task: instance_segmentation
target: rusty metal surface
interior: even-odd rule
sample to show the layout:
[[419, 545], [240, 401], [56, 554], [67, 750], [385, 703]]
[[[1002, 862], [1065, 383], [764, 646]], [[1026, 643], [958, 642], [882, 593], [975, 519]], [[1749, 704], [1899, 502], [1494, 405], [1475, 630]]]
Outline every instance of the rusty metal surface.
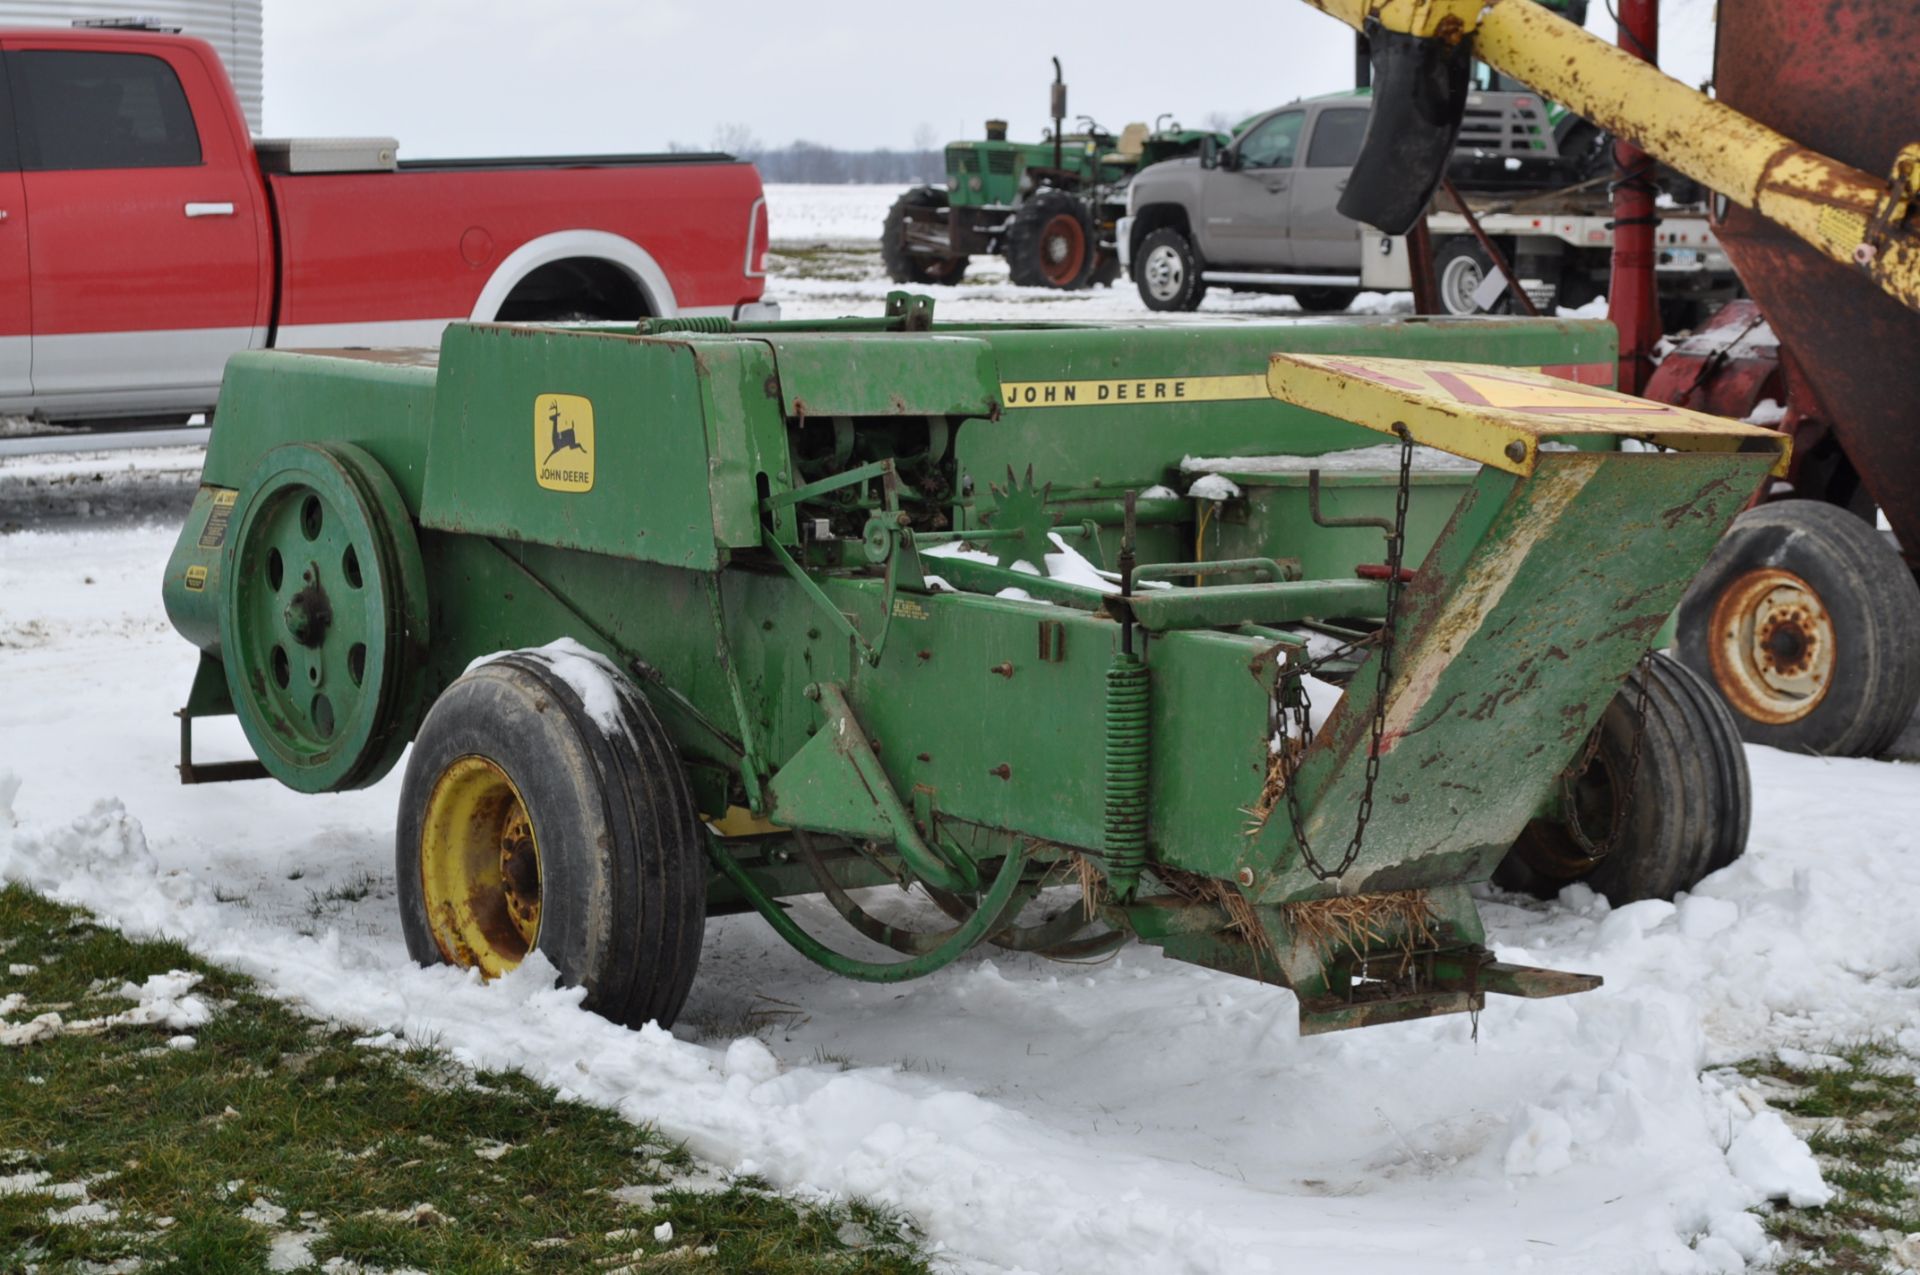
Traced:
[[[1805, 243], [1747, 210], [1734, 207], [1719, 228], [1719, 236], [1744, 282], [1811, 383], [1832, 429], [1909, 554], [1920, 541], [1920, 430], [1914, 422], [1920, 394], [1920, 314], [1905, 308], [1866, 277], [1834, 263]], [[1717, 83], [1719, 100], [1811, 148], [1875, 174], [1890, 171], [1901, 146], [1916, 139], [1913, 85], [1920, 80], [1920, 25], [1908, 0], [1722, 0], [1718, 28]]]
[[1747, 419], [1766, 398], [1784, 404], [1786, 397], [1778, 345], [1772, 340], [1759, 307], [1748, 298], [1727, 303], [1700, 331], [1683, 339], [1658, 366], [1644, 393], [1650, 399], [1738, 420]]
[[1738, 713], [1756, 721], [1780, 726], [1804, 718], [1816, 710], [1832, 684], [1836, 654], [1835, 626], [1817, 592], [1805, 579], [1778, 566], [1766, 565], [1747, 572], [1728, 583], [1715, 602], [1709, 626], [1708, 655], [1716, 687]]

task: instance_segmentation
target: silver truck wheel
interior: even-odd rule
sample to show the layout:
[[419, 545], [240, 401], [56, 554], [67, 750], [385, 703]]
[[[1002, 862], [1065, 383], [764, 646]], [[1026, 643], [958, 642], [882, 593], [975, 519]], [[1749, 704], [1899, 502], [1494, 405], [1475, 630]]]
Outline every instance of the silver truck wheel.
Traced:
[[1443, 310], [1450, 315], [1469, 316], [1480, 312], [1473, 295], [1486, 277], [1489, 264], [1478, 245], [1464, 238], [1455, 238], [1441, 245], [1435, 261], [1439, 298]]
[[1185, 286], [1185, 269], [1181, 256], [1172, 246], [1162, 244], [1148, 254], [1142, 265], [1142, 283], [1156, 301], [1172, 302]]
[[1207, 289], [1200, 277], [1200, 264], [1192, 245], [1180, 231], [1171, 227], [1163, 227], [1145, 236], [1134, 264], [1135, 281], [1142, 300], [1150, 309], [1158, 311], [1190, 311], [1197, 308]]

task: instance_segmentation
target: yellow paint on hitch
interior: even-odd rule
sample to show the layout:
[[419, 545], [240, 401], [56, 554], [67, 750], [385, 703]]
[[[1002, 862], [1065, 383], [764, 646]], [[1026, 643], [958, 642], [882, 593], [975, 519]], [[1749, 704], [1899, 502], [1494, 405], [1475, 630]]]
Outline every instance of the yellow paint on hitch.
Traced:
[[1520, 476], [1533, 473], [1541, 441], [1595, 436], [1638, 440], [1682, 451], [1765, 451], [1775, 454], [1774, 473], [1784, 474], [1791, 445], [1784, 435], [1768, 429], [1629, 396], [1524, 369], [1377, 357], [1280, 354], [1273, 356], [1266, 381], [1273, 398], [1387, 434], [1403, 423], [1416, 441]]

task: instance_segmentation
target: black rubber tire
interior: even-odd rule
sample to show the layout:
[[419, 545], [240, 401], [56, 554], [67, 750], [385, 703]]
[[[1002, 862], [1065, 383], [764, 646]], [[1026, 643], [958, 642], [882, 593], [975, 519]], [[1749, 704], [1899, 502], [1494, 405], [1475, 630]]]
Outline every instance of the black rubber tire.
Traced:
[[[1584, 882], [1616, 906], [1646, 898], [1672, 898], [1743, 854], [1751, 820], [1751, 790], [1745, 755], [1728, 709], [1706, 683], [1680, 663], [1658, 653], [1633, 673], [1602, 715], [1600, 747], [1588, 772], [1600, 781], [1592, 789], [1595, 812], [1612, 810], [1611, 784], [1628, 773], [1638, 723], [1637, 700], [1644, 677], [1648, 709], [1633, 792], [1624, 812], [1625, 827], [1598, 862], [1583, 859], [1564, 823], [1546, 819], [1531, 820], [1494, 874], [1496, 886], [1549, 898], [1570, 883]], [[1608, 819], [1595, 819], [1588, 833], [1607, 842]]]
[[1831, 679], [1817, 706], [1797, 720], [1779, 723], [1762, 720], [1741, 707], [1741, 696], [1721, 687], [1743, 739], [1788, 750], [1834, 756], [1875, 756], [1887, 750], [1911, 720], [1920, 699], [1920, 591], [1898, 553], [1872, 525], [1841, 507], [1814, 500], [1787, 500], [1760, 505], [1739, 515], [1683, 598], [1676, 616], [1675, 653], [1681, 661], [1719, 687], [1712, 656], [1714, 610], [1723, 593], [1749, 572], [1769, 568], [1791, 572], [1811, 587], [1830, 621], [1834, 647]]
[[1312, 287], [1293, 290], [1292, 296], [1304, 311], [1315, 313], [1334, 313], [1346, 311], [1358, 295], [1358, 290], [1338, 287]]
[[895, 282], [922, 285], [956, 284], [965, 273], [968, 263], [966, 256], [935, 258], [909, 253], [905, 246], [905, 224], [910, 208], [945, 208], [949, 206], [948, 192], [937, 187], [922, 186], [905, 191], [893, 204], [884, 222], [881, 249], [882, 260], [890, 279]]
[[1113, 286], [1121, 277], [1121, 270], [1118, 258], [1114, 253], [1102, 250], [1098, 255], [1094, 269], [1089, 279], [1088, 286]]
[[[1467, 297], [1480, 281], [1495, 270], [1490, 258], [1474, 239], [1462, 235], [1443, 240], [1435, 249], [1433, 265], [1437, 294], [1442, 313], [1451, 316], [1465, 317], [1481, 313]], [[1496, 302], [1495, 311], [1503, 308], [1506, 299], [1503, 293], [1502, 301]], [[1449, 277], [1454, 271], [1461, 276], [1457, 281]]]
[[[1149, 309], [1162, 312], [1189, 312], [1197, 309], [1207, 292], [1207, 286], [1202, 278], [1203, 264], [1195, 247], [1183, 232], [1175, 227], [1166, 226], [1152, 231], [1143, 238], [1132, 258], [1133, 277], [1140, 297]], [[1170, 251], [1177, 258], [1178, 276], [1172, 288], [1157, 296], [1148, 278], [1147, 268], [1157, 250]]]
[[[1077, 290], [1088, 286], [1099, 254], [1091, 216], [1085, 201], [1064, 192], [1050, 189], [1037, 192], [1015, 211], [1003, 247], [1011, 282], [1017, 286]], [[1070, 217], [1078, 226], [1080, 238], [1080, 260], [1070, 273], [1057, 277], [1049, 274], [1045, 259], [1046, 229], [1059, 217]]]
[[420, 864], [423, 821], [433, 785], [449, 764], [472, 754], [486, 758], [506, 772], [523, 797], [540, 848], [541, 914], [536, 946], [571, 985], [587, 988], [585, 1007], [624, 1025], [672, 1024], [692, 983], [704, 936], [707, 872], [701, 824], [675, 752], [650, 708], [627, 679], [607, 670], [618, 720], [603, 727], [586, 708], [579, 694], [537, 653], [522, 652], [492, 660], [459, 677], [437, 698], [415, 739], [402, 786], [396, 843], [398, 896], [409, 955], [422, 964], [446, 963], [427, 918]]

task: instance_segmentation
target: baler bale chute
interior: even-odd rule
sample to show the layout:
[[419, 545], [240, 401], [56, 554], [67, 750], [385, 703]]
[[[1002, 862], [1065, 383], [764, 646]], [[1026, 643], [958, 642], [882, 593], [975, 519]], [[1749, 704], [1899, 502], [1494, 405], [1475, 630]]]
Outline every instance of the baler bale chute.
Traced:
[[[776, 324], [651, 320], [634, 329], [453, 325], [437, 358], [373, 352], [240, 355], [230, 367], [200, 491], [167, 573], [169, 616], [204, 655], [183, 718], [183, 776], [230, 778], [191, 759], [192, 721], [236, 712], [265, 772], [304, 792], [371, 784], [411, 738], [395, 854], [412, 954], [501, 973], [538, 948], [609, 1017], [670, 1022], [687, 992], [708, 914], [754, 910], [821, 966], [877, 982], [926, 975], [982, 944], [1081, 958], [1137, 937], [1178, 958], [1293, 989], [1307, 1032], [1480, 1008], [1487, 993], [1556, 996], [1598, 981], [1494, 960], [1468, 888], [1499, 871], [1601, 883], [1620, 900], [1682, 890], [1741, 852], [1748, 798], [1744, 762], [1726, 713], [1689, 672], [1646, 651], [1694, 569], [1787, 449], [1777, 433], [1610, 394], [1612, 330], [1594, 322], [1354, 321], [1200, 327], [933, 324], [931, 302], [896, 293], [884, 318]], [[831, 940], [802, 926], [782, 900], [821, 893], [857, 934]], [[918, 886], [952, 921], [929, 928], [876, 886]]]

